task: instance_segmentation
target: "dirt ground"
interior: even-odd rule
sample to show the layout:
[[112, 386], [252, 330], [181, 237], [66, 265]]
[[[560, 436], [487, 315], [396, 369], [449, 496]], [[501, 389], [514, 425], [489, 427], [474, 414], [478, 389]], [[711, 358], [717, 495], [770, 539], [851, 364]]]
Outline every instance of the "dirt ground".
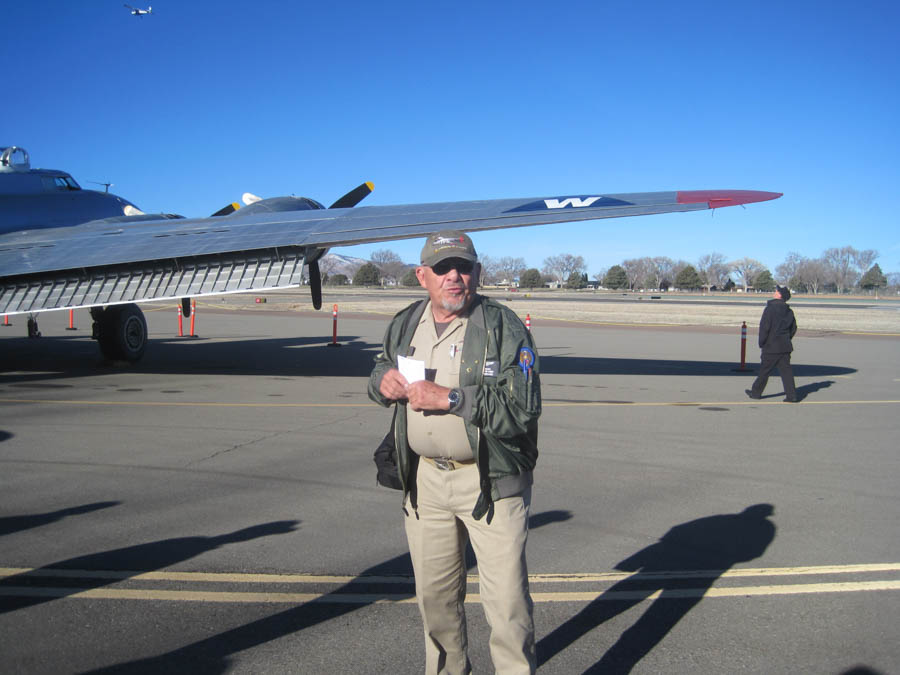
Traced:
[[[674, 293], [615, 293], [596, 291], [554, 291], [510, 292], [505, 289], [485, 288], [482, 292], [508, 305], [523, 318], [530, 316], [532, 321], [560, 320], [602, 324], [739, 327], [745, 321], [750, 328], [756, 328], [769, 295]], [[876, 298], [872, 296], [793, 296], [790, 301], [800, 328], [805, 331], [900, 334], [900, 298]], [[322, 311], [329, 311], [337, 303], [340, 313], [392, 315], [413, 301], [424, 296], [424, 291], [403, 289], [358, 289], [325, 287]], [[207, 304], [216, 308], [277, 311], [306, 311], [311, 309], [307, 288], [253, 295], [245, 294], [210, 299]]]

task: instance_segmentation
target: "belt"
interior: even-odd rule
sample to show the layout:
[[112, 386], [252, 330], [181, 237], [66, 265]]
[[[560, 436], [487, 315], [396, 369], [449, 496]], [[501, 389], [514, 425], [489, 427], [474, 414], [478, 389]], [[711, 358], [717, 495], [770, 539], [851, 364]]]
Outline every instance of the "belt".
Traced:
[[462, 460], [458, 460], [445, 457], [434, 457], [436, 458], [422, 456], [421, 458], [427, 461], [438, 469], [444, 471], [451, 471], [475, 464], [475, 459]]

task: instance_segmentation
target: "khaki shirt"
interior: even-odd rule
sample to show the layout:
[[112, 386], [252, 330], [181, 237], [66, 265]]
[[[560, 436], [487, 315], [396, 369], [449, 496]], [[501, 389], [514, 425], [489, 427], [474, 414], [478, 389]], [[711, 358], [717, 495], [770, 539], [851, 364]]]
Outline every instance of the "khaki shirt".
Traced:
[[[426, 379], [432, 380], [438, 385], [454, 388], [459, 386], [459, 374], [463, 344], [468, 318], [454, 318], [438, 339], [430, 301], [422, 315], [410, 344], [414, 349], [410, 357], [425, 362]], [[446, 457], [459, 460], [474, 459], [463, 418], [457, 415], [443, 412], [417, 412], [409, 409], [407, 415], [407, 435], [410, 448], [420, 456], [429, 457]]]

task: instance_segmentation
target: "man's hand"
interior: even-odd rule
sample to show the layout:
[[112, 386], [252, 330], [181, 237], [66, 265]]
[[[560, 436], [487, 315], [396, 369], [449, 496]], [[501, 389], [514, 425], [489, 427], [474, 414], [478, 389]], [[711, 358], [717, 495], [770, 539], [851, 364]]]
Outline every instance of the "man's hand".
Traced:
[[408, 398], [410, 407], [415, 411], [447, 411], [450, 407], [448, 397], [451, 389], [446, 387], [441, 386], [429, 381], [423, 380], [412, 383], [407, 386], [406, 397]]
[[386, 398], [392, 400], [398, 400], [407, 398], [407, 388], [409, 385], [405, 377], [395, 367], [385, 372], [381, 380], [379, 389], [381, 394]]

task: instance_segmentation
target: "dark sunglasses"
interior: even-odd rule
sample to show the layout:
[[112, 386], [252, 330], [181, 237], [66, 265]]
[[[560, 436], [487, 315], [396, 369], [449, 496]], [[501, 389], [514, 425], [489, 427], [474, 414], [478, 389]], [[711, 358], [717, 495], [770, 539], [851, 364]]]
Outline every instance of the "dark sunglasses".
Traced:
[[431, 267], [432, 271], [438, 276], [442, 276], [448, 273], [451, 269], [455, 269], [459, 274], [468, 275], [472, 273], [475, 262], [454, 258], [449, 258], [441, 261]]

